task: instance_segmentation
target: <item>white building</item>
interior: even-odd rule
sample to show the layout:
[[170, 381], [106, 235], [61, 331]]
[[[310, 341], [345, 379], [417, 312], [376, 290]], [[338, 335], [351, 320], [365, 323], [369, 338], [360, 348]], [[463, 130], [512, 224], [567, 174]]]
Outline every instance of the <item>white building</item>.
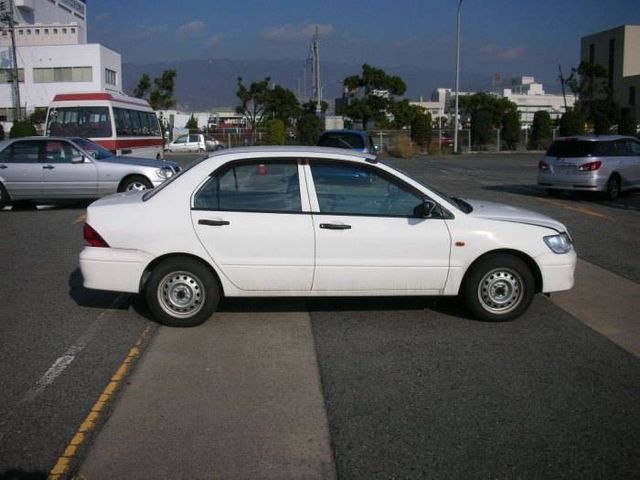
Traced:
[[[14, 0], [2, 2], [5, 6], [14, 5], [13, 16], [16, 23], [15, 31], [20, 99], [23, 114], [27, 114], [39, 107], [46, 108], [56, 93], [99, 91], [122, 92], [122, 70], [120, 54], [99, 44], [87, 44], [86, 5], [85, 0]], [[0, 35], [0, 121], [12, 122], [14, 118], [14, 96], [11, 65], [12, 53], [9, 33], [5, 27]]]
[[517, 105], [521, 123], [523, 127], [530, 127], [533, 123], [533, 117], [537, 111], [547, 111], [554, 120], [559, 118], [566, 112], [565, 103], [566, 100], [566, 107], [572, 108], [576, 101], [574, 95], [570, 94], [566, 94], [566, 98], [561, 95], [549, 94], [545, 93], [542, 83], [536, 83], [534, 77], [530, 76], [523, 76], [512, 80], [508, 85], [503, 84], [494, 88], [494, 93], [506, 98]]

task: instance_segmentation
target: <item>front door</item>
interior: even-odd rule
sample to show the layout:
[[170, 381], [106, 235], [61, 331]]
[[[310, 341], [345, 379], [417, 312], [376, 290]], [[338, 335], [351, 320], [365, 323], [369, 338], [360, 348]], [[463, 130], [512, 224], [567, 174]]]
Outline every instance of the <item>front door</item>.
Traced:
[[312, 219], [309, 212], [307, 195], [301, 196], [301, 169], [296, 160], [266, 159], [236, 162], [225, 166], [207, 179], [194, 195], [192, 207], [192, 223], [198, 237], [213, 261], [227, 278], [239, 289], [247, 291], [280, 291], [285, 293], [308, 292], [311, 288], [314, 264], [314, 237]]
[[43, 178], [42, 195], [47, 198], [52, 199], [62, 198], [69, 199], [93, 198], [97, 196], [97, 169], [94, 162], [83, 155], [80, 151], [67, 141], [61, 140], [43, 140], [42, 164], [43, 172]]
[[389, 294], [408, 293], [440, 293], [444, 287], [448, 273], [451, 240], [445, 221], [439, 218], [421, 218], [419, 211], [423, 201], [421, 194], [388, 173], [366, 165], [311, 160], [306, 174], [312, 176], [317, 206], [312, 203], [316, 244], [316, 268], [313, 291]]

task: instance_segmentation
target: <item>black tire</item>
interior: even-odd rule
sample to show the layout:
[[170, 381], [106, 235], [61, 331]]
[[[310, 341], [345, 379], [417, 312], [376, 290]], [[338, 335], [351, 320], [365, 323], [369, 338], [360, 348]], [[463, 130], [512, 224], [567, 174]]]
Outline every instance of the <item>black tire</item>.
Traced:
[[460, 294], [469, 311], [480, 320], [496, 322], [513, 320], [523, 314], [529, 306], [535, 293], [535, 280], [532, 272], [525, 262], [516, 256], [505, 254], [491, 254], [482, 258], [472, 266], [466, 275], [461, 288]]
[[2, 184], [0, 182], [0, 209], [1, 209], [10, 204], [11, 200], [6, 190]]
[[208, 268], [196, 260], [189, 258], [177, 258], [173, 257], [165, 260], [154, 268], [145, 287], [145, 297], [149, 308], [155, 320], [164, 325], [175, 327], [192, 327], [200, 325], [206, 321], [216, 310], [220, 300], [220, 288], [217, 280]]
[[153, 187], [152, 183], [145, 177], [140, 175], [131, 175], [133, 176], [126, 177], [121, 183], [118, 189], [119, 192], [132, 191], [142, 191], [152, 189]]
[[605, 192], [606, 198], [610, 200], [614, 200], [618, 199], [621, 193], [621, 180], [619, 175], [614, 173], [609, 179], [607, 183]]

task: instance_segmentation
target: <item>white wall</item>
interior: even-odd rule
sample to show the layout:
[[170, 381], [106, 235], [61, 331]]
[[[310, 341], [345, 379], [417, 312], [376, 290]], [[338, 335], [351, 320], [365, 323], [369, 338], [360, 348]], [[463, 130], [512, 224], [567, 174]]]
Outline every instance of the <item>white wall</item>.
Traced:
[[[20, 97], [22, 106], [30, 111], [35, 107], [47, 107], [55, 94], [77, 92], [102, 91], [112, 91], [121, 92], [122, 72], [121, 57], [118, 53], [98, 44], [83, 44], [81, 45], [28, 46], [18, 47], [18, 68], [24, 68], [25, 83], [20, 83]], [[34, 83], [33, 68], [64, 67], [85, 67], [92, 66], [92, 82], [82, 82]], [[12, 84], [0, 84], [0, 107], [9, 108], [13, 107]], [[105, 81], [105, 68], [117, 72], [118, 86], [107, 85]]]

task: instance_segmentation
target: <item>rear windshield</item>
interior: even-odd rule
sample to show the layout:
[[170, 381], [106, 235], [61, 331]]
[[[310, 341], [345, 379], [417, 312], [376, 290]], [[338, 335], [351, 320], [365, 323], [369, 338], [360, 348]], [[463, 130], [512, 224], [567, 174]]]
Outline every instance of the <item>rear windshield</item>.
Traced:
[[614, 142], [610, 141], [593, 141], [571, 140], [558, 140], [553, 142], [548, 151], [546, 156], [555, 157], [572, 158], [598, 156], [610, 156], [615, 155], [614, 150]]
[[356, 149], [360, 150], [365, 148], [365, 144], [362, 136], [357, 134], [343, 133], [325, 133], [320, 138], [318, 142], [318, 146], [351, 149]]

